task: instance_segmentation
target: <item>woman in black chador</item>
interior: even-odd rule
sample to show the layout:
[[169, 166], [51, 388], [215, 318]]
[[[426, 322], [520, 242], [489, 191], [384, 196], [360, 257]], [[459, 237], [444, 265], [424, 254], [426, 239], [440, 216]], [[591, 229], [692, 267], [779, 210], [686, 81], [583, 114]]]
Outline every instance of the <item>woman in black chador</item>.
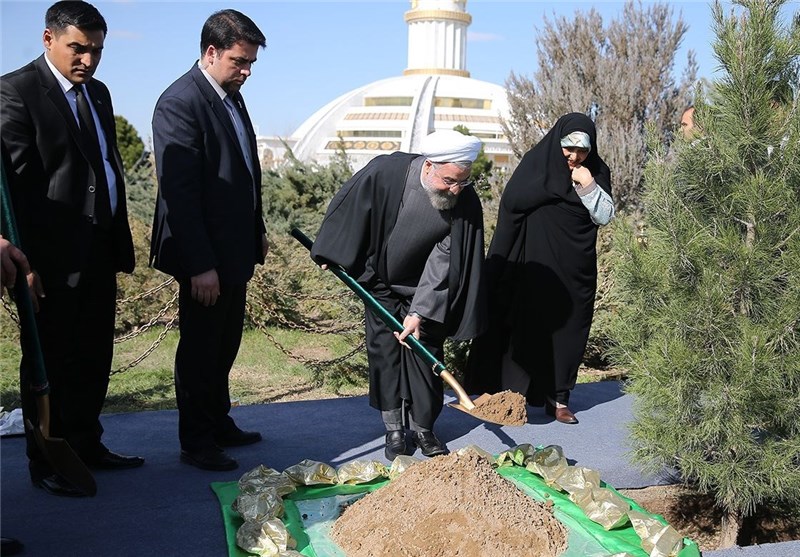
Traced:
[[563, 423], [578, 423], [568, 406], [569, 396], [575, 384], [591, 326], [596, 286], [596, 240], [598, 226], [607, 224], [614, 215], [609, 169], [597, 153], [595, 125], [585, 114], [571, 113], [561, 117], [539, 143], [526, 153], [509, 181], [501, 198], [497, 224], [486, 262], [489, 285], [490, 315], [488, 332], [473, 341], [466, 373], [466, 386], [472, 393], [494, 392], [509, 389], [523, 394], [531, 405], [545, 406], [548, 413]]

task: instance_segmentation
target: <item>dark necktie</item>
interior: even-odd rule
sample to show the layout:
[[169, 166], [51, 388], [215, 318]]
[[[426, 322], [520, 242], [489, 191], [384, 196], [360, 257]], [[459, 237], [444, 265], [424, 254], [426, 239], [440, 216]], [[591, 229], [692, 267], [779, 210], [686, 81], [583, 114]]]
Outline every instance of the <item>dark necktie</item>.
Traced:
[[[245, 134], [244, 126], [244, 122], [234, 105], [232, 98], [228, 94], [223, 101], [223, 103], [227, 108], [235, 129], [240, 146], [245, 159], [246, 164], [251, 175], [253, 175], [253, 164], [249, 142]], [[255, 202], [255, 189], [252, 188]]]
[[94, 192], [94, 217], [98, 225], [104, 228], [110, 228], [112, 219], [110, 198], [106, 173], [97, 132], [91, 110], [81, 85], [77, 85], [72, 89], [75, 91], [81, 134], [86, 150], [89, 156], [89, 161], [95, 176], [95, 184], [89, 186], [90, 193]]

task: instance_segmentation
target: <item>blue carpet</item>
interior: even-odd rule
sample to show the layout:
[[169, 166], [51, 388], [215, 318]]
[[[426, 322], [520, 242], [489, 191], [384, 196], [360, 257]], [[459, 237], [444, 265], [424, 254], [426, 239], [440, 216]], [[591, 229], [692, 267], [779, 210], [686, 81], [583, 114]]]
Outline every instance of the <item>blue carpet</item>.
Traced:
[[[24, 438], [15, 437], [0, 440], [0, 503], [2, 535], [19, 538], [25, 545], [24, 556], [61, 557], [96, 555], [107, 557], [226, 556], [224, 528], [217, 500], [209, 486], [212, 481], [231, 481], [260, 463], [280, 471], [306, 458], [337, 466], [354, 459], [377, 459], [383, 461], [383, 428], [376, 410], [370, 408], [366, 397], [278, 403], [233, 408], [232, 415], [241, 428], [263, 432], [264, 442], [228, 450], [241, 464], [234, 472], [206, 472], [179, 462], [176, 410], [103, 415], [104, 443], [115, 452], [145, 456], [145, 466], [133, 470], [96, 472], [98, 491], [96, 498], [57, 498], [33, 487], [28, 479]], [[435, 432], [453, 450], [473, 444], [495, 454], [518, 444], [561, 445], [570, 463], [598, 470], [603, 480], [619, 489], [670, 483], [669, 473], [649, 477], [629, 461], [626, 425], [630, 418], [631, 397], [622, 394], [618, 381], [577, 385], [569, 405], [581, 421], [577, 426], [555, 422], [539, 408], [529, 408], [529, 423], [519, 428], [484, 423], [459, 410], [444, 408]], [[705, 553], [712, 557], [785, 557], [800, 555], [800, 541]]]

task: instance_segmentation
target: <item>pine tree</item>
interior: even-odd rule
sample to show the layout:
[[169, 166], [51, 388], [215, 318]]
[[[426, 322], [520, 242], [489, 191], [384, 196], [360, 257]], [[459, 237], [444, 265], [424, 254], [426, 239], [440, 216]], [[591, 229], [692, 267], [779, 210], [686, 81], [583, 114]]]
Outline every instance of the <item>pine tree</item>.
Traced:
[[628, 392], [634, 395], [634, 419], [631, 431], [635, 458], [653, 471], [672, 466], [701, 491], [711, 493], [724, 512], [722, 548], [735, 544], [741, 520], [765, 503], [792, 508], [800, 506], [800, 230], [800, 117], [797, 98], [800, 45], [800, 18], [787, 25], [781, 22], [782, 0], [742, 0], [728, 14], [718, 2], [713, 9], [716, 37], [714, 50], [723, 73], [707, 99], [699, 99], [694, 117], [698, 128], [692, 138], [678, 141], [669, 152], [656, 132], [650, 142], [651, 159], [645, 170], [646, 229], [638, 235], [619, 222], [614, 239], [624, 256], [616, 270], [620, 311], [614, 325], [614, 360], [629, 370]]
[[346, 151], [342, 149], [338, 151], [328, 164], [305, 163], [297, 159], [291, 151], [287, 150], [287, 162], [278, 169], [262, 172], [262, 194], [265, 220], [270, 234], [274, 233], [285, 234], [295, 226], [309, 234], [314, 233], [320, 225], [328, 204], [335, 194], [352, 175], [352, 170]]
[[116, 131], [117, 142], [118, 146], [125, 170], [128, 171], [132, 169], [144, 159], [147, 155], [144, 144], [138, 133], [132, 124], [124, 117], [120, 115], [115, 115]]

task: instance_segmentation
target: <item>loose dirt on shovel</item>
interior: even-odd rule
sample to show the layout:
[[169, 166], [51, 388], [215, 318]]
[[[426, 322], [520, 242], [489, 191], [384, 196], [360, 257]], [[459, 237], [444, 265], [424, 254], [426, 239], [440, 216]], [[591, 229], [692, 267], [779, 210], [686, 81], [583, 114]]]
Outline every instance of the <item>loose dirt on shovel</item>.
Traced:
[[331, 538], [351, 557], [496, 557], [507, 556], [556, 557], [567, 548], [567, 531], [553, 516], [551, 508], [532, 499], [495, 472], [486, 459], [471, 451], [464, 453], [438, 457], [414, 465], [384, 487], [369, 494], [346, 509], [333, 526]]
[[506, 390], [493, 395], [487, 400], [476, 405], [474, 409], [469, 411], [469, 413], [483, 420], [504, 425], [517, 426], [524, 425], [527, 421], [527, 413], [525, 397], [516, 392]]

